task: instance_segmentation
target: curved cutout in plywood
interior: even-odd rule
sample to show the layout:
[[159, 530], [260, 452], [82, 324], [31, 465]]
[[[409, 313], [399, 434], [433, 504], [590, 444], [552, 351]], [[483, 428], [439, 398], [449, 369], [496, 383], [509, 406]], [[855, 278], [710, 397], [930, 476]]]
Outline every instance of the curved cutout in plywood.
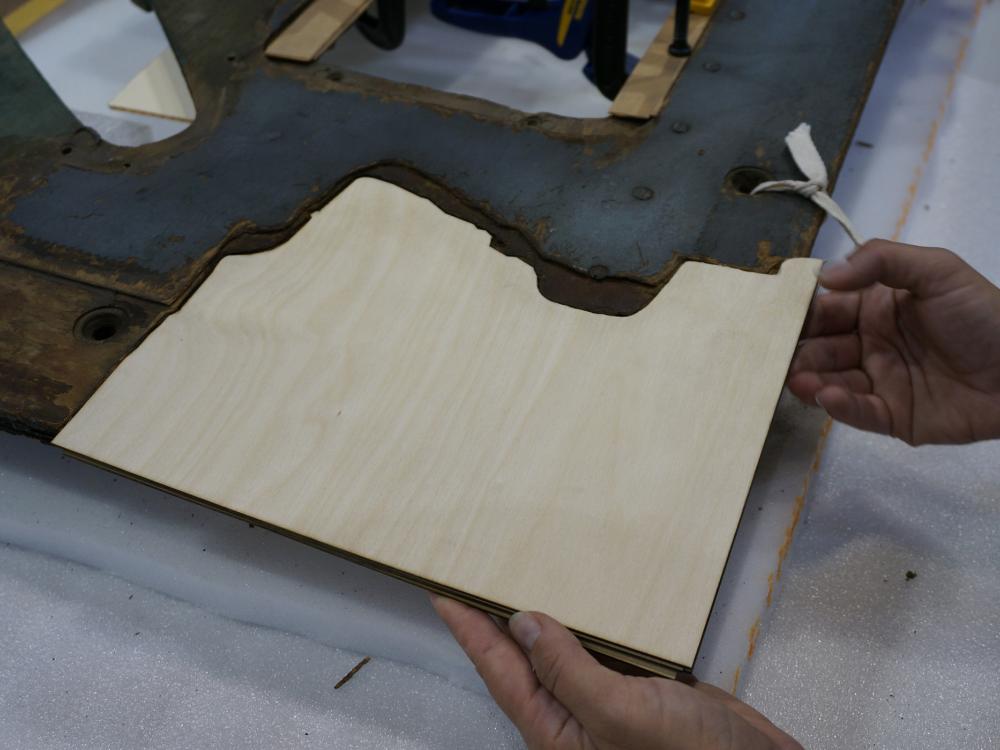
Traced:
[[388, 183], [362, 177], [319, 211], [288, 242], [270, 251], [225, 257], [179, 311], [166, 319], [113, 373], [56, 438], [55, 443], [81, 456], [318, 543], [434, 589], [456, 592], [497, 612], [540, 609], [560, 619], [598, 647], [663, 673], [693, 662], [786, 371], [815, 283], [818, 260], [790, 259], [772, 276], [689, 261], [649, 305], [629, 318], [598, 315], [549, 302], [538, 293], [532, 268], [493, 250], [487, 233]]

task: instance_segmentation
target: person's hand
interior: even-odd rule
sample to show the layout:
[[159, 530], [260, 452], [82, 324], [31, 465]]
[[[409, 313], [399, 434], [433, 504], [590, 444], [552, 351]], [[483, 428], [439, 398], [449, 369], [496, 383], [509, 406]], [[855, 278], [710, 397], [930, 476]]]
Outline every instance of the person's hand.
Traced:
[[788, 388], [803, 401], [820, 405], [835, 420], [865, 430], [892, 435], [914, 445], [929, 443], [962, 443], [1000, 437], [1000, 290], [948, 249], [918, 247], [872, 239], [845, 260], [827, 268], [820, 275], [820, 284], [831, 291], [817, 297], [789, 373]]
[[510, 620], [508, 636], [488, 615], [455, 601], [432, 595], [433, 605], [477, 669], [500, 708], [509, 716], [531, 750], [644, 750], [802, 750], [800, 745], [769, 722], [765, 717], [718, 688], [700, 682], [691, 686], [667, 679], [625, 676], [600, 665], [568, 630], [551, 618], [539, 613], [519, 613]]

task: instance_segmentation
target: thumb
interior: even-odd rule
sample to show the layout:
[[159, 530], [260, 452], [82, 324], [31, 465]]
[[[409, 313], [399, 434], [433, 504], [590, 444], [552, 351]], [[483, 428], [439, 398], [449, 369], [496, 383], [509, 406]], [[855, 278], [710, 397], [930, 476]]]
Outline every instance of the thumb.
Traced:
[[539, 682], [583, 724], [607, 717], [611, 706], [624, 694], [626, 677], [599, 664], [583, 647], [573, 634], [559, 623], [547, 615], [531, 612], [517, 612], [509, 621], [510, 633], [527, 654]]
[[871, 240], [863, 245], [845, 260], [823, 269], [819, 279], [822, 286], [835, 291], [856, 291], [880, 282], [891, 288], [907, 290], [917, 297], [935, 296], [961, 283], [966, 271], [973, 270], [955, 254], [945, 249], [921, 247], [883, 240]]

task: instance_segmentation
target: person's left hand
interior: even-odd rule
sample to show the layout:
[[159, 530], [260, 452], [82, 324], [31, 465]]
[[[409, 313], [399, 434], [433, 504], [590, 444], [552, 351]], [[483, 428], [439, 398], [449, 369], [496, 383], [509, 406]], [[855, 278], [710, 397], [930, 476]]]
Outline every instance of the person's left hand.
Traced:
[[486, 614], [455, 601], [432, 594], [433, 605], [473, 663], [501, 709], [510, 717], [531, 750], [644, 750], [802, 750], [799, 744], [760, 714], [719, 688], [699, 682], [689, 685], [667, 679], [625, 676], [600, 665], [568, 630], [548, 616], [537, 613], [517, 613], [509, 622], [509, 636]]

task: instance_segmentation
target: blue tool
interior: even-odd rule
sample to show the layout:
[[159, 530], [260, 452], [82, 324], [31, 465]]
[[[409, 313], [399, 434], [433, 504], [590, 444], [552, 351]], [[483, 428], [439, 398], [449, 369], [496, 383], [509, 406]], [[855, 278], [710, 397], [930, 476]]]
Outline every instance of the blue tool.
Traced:
[[443, 21], [470, 30], [493, 35], [517, 38], [537, 43], [561, 59], [574, 59], [584, 50], [589, 60], [583, 72], [610, 99], [615, 95], [637, 60], [625, 52], [628, 0], [431, 0], [432, 14]]

